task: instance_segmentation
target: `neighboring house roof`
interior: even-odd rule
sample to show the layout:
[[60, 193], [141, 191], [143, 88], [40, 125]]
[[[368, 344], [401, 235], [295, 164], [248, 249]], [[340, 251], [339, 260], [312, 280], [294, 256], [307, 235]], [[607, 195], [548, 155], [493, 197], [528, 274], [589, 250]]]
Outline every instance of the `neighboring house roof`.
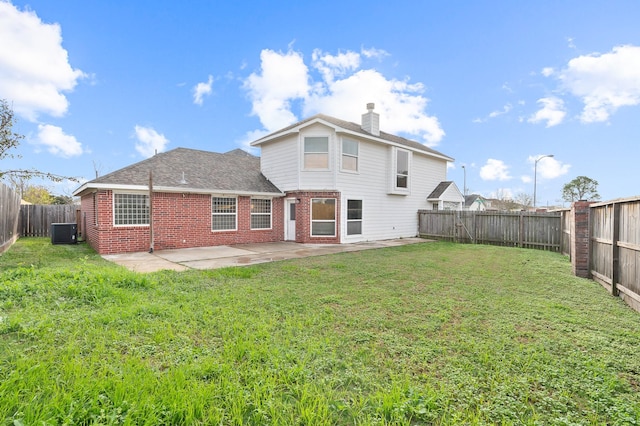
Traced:
[[219, 153], [183, 148], [177, 148], [170, 151], [157, 154], [147, 159], [97, 178], [84, 184], [75, 191], [73, 195], [80, 195], [93, 189], [148, 189], [150, 172], [152, 172], [152, 181], [154, 189], [159, 191], [176, 192], [247, 194], [257, 195], [262, 194], [274, 196], [282, 195], [281, 191], [260, 172], [260, 159], [240, 149], [233, 150], [226, 153]]
[[476, 202], [484, 204], [486, 204], [486, 199], [480, 195], [476, 194], [473, 194], [465, 196], [465, 206], [468, 207], [472, 205]]
[[363, 129], [360, 124], [355, 123], [343, 120], [323, 114], [317, 114], [268, 135], [251, 143], [252, 146], [258, 146], [264, 143], [274, 140], [292, 133], [297, 133], [300, 129], [316, 122], [322, 123], [351, 134], [362, 136], [379, 141], [384, 143], [400, 145], [411, 149], [417, 151], [449, 161], [454, 161], [454, 159], [444, 154], [430, 148], [421, 143], [381, 131], [379, 136], [375, 136]]
[[436, 187], [427, 197], [428, 201], [430, 199], [439, 199], [444, 193], [453, 183], [452, 181], [444, 181], [439, 183]]

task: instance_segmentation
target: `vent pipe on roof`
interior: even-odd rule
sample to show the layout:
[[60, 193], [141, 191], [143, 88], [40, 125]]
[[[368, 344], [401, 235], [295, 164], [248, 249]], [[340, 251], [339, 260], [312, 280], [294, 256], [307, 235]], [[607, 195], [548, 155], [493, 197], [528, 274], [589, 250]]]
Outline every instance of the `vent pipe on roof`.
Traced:
[[380, 136], [379, 121], [379, 115], [373, 111], [375, 107], [375, 103], [367, 103], [367, 113], [362, 115], [362, 121], [361, 128], [367, 132], [375, 136]]

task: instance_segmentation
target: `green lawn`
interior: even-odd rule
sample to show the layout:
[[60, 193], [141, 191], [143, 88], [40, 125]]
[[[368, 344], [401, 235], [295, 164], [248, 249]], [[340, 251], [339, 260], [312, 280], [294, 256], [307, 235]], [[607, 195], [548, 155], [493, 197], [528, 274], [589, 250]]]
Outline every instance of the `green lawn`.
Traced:
[[0, 425], [71, 424], [158, 424], [398, 425], [421, 424], [607, 425], [640, 423], [640, 316], [596, 283], [571, 276], [569, 260], [559, 254], [523, 249], [443, 243], [428, 243], [217, 270], [137, 274], [103, 260], [84, 245], [51, 245], [47, 239], [21, 239], [0, 258]]

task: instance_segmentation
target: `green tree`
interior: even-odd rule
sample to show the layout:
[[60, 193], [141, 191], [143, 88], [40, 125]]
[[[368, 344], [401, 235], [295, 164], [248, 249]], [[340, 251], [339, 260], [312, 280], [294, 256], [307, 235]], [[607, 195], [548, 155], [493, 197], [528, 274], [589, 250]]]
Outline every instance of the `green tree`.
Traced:
[[599, 200], [600, 196], [598, 192], [598, 182], [595, 180], [585, 176], [579, 176], [574, 179], [563, 186], [562, 193], [562, 198], [566, 201], [571, 202], [579, 200]]
[[74, 204], [74, 200], [71, 196], [63, 195], [58, 195], [53, 197], [53, 201], [52, 204], [61, 205], [67, 205]]
[[[19, 146], [24, 136], [13, 131], [13, 127], [16, 123], [17, 119], [15, 117], [13, 110], [5, 99], [0, 99], [0, 160], [7, 158], [20, 158], [20, 155], [14, 155], [11, 151]], [[68, 180], [78, 182], [77, 178], [63, 176], [33, 169], [17, 169], [13, 170], [0, 170], [0, 178], [12, 176], [18, 178], [26, 179], [37, 178], [42, 178], [57, 182]]]
[[46, 204], [54, 204], [54, 198], [46, 187], [42, 186], [28, 186], [23, 193], [22, 199], [28, 203], [41, 205]]

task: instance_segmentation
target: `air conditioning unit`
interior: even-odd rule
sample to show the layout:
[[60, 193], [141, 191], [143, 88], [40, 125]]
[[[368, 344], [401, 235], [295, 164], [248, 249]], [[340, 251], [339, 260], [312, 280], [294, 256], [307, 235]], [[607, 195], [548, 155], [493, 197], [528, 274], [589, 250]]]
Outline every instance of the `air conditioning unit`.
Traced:
[[52, 244], [77, 244], [77, 223], [52, 223], [50, 232]]

